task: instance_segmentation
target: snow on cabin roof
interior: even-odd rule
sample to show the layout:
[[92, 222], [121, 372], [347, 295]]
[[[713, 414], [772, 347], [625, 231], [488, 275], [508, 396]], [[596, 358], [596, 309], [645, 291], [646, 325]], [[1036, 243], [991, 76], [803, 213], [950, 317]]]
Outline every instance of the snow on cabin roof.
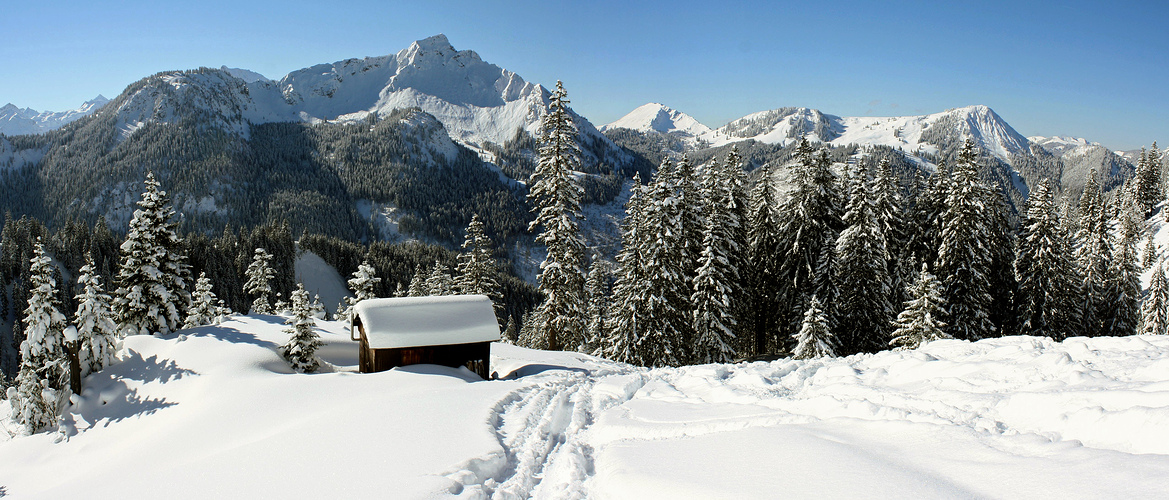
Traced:
[[376, 349], [458, 344], [496, 341], [500, 339], [500, 332], [491, 299], [483, 295], [452, 295], [442, 296], [386, 298], [363, 300], [356, 305], [355, 324], [359, 320], [364, 328], [369, 347]]

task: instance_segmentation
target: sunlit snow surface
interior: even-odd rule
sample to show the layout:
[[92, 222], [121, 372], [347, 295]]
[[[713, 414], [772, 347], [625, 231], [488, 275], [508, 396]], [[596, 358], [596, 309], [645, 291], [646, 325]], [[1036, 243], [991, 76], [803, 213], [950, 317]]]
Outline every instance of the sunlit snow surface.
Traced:
[[[54, 444], [55, 432], [17, 438], [0, 433], [0, 492], [15, 498], [320, 498], [1162, 498], [1169, 489], [1169, 338], [1145, 337], [1051, 340], [1018, 336], [979, 342], [939, 341], [918, 350], [829, 359], [646, 370], [573, 353], [545, 353], [495, 343], [491, 368], [504, 380], [481, 381], [465, 370], [421, 366], [376, 374], [355, 374], [356, 350], [341, 323], [322, 322], [324, 374], [292, 374], [276, 351], [288, 338], [277, 316], [251, 316], [166, 337], [129, 337], [124, 361], [86, 379], [86, 391], [67, 419], [68, 440]], [[0, 402], [0, 424], [12, 431], [6, 402]]]

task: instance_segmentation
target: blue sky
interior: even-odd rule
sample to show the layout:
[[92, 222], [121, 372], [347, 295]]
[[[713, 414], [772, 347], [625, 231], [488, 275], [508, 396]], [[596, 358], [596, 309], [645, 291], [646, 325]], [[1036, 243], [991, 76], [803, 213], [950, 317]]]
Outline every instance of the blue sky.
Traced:
[[209, 2], [89, 1], [5, 2], [0, 24], [0, 101], [43, 110], [67, 110], [100, 93], [112, 98], [132, 82], [158, 71], [222, 65], [252, 69], [274, 79], [302, 67], [349, 58], [392, 54], [412, 41], [443, 32], [457, 49], [474, 49], [486, 60], [548, 87], [562, 79], [576, 110], [600, 126], [647, 102], [662, 102], [714, 127], [748, 113], [785, 106], [805, 106], [842, 116], [925, 114], [978, 103], [990, 106], [1024, 135], [1074, 135], [1123, 150], [1169, 140], [1169, 3], [1165, 2], [753, 2], [624, 2], [358, 1], [335, 5], [321, 1]]

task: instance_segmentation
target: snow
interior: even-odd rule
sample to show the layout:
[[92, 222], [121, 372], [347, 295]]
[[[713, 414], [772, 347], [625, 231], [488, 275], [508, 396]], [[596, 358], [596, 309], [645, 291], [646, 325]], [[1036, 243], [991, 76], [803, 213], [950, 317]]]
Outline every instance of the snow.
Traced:
[[[421, 365], [370, 374], [357, 374], [357, 348], [342, 322], [320, 322], [322, 374], [295, 374], [279, 356], [277, 348], [288, 340], [281, 317], [252, 315], [165, 336], [127, 337], [122, 360], [86, 378], [84, 392], [67, 414], [66, 439], [54, 444], [55, 432], [15, 438], [0, 432], [0, 485], [14, 498], [113, 497], [121, 498], [196, 497], [595, 498], [1161, 498], [1169, 485], [1169, 337], [1074, 338], [1061, 342], [1028, 336], [975, 341], [942, 340], [915, 350], [835, 358], [643, 369], [575, 353], [534, 351], [503, 344], [492, 344], [492, 366], [500, 380], [482, 381], [467, 370]], [[0, 402], [0, 425], [12, 431], [6, 402]]]
[[365, 300], [357, 303], [355, 309], [370, 347], [375, 349], [458, 344], [496, 341], [500, 339], [500, 332], [491, 299], [483, 295], [449, 295], [442, 296], [382, 298]]
[[352, 296], [345, 279], [340, 275], [338, 271], [313, 252], [303, 250], [298, 252], [294, 265], [296, 282], [303, 283], [309, 293], [320, 298], [322, 304], [330, 315], [334, 314], [338, 306], [344, 298]]

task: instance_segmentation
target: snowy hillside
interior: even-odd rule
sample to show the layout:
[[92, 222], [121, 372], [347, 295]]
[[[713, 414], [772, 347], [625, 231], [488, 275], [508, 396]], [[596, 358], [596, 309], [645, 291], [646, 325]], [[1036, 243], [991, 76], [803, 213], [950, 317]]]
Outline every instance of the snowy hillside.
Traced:
[[57, 129], [82, 117], [90, 115], [110, 101], [103, 96], [99, 95], [97, 97], [84, 103], [79, 108], [58, 112], [45, 111], [39, 112], [30, 108], [21, 109], [10, 103], [0, 108], [0, 133], [8, 136], [41, 133]]
[[[64, 441], [51, 432], [19, 438], [0, 433], [0, 491], [15, 498], [205, 498], [209, 497], [580, 498], [1160, 498], [1169, 486], [1169, 337], [1075, 338], [1059, 343], [1044, 338], [1012, 337], [976, 342], [938, 341], [919, 350], [816, 360], [643, 369], [577, 354], [533, 351], [502, 344], [492, 346], [492, 368], [504, 379], [480, 382], [468, 371], [424, 365], [375, 374], [355, 374], [356, 347], [342, 323], [322, 322], [324, 373], [293, 374], [276, 351], [288, 338], [277, 316], [240, 316], [219, 326], [199, 328], [164, 337], [128, 337], [123, 360], [92, 376], [66, 418]], [[13, 432], [6, 402], [0, 402], [0, 425]]]

